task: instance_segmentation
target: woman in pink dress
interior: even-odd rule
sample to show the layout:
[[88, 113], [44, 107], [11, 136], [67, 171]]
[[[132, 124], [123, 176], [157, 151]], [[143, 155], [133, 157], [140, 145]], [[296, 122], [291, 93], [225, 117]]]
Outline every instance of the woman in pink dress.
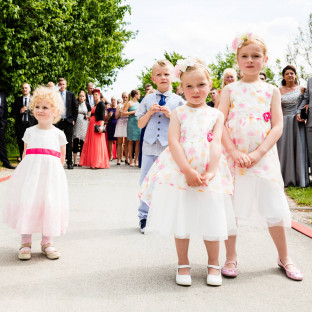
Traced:
[[[95, 107], [92, 108], [91, 112], [91, 116], [85, 140], [83, 148], [81, 154], [79, 165], [88, 167], [93, 168], [110, 168], [109, 159], [109, 155], [105, 139], [105, 136], [103, 132], [104, 128], [105, 112], [105, 106], [104, 102], [100, 101], [100, 94], [101, 94], [99, 89], [94, 89], [93, 92]], [[99, 132], [95, 132], [96, 129]], [[97, 125], [99, 127], [94, 127]]]

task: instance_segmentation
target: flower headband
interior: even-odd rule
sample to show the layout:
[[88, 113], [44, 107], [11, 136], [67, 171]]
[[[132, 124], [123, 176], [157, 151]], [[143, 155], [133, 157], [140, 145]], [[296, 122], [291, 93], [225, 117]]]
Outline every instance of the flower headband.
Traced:
[[187, 67], [192, 67], [196, 64], [203, 67], [209, 72], [208, 68], [203, 64], [199, 63], [197, 59], [189, 57], [190, 58], [184, 59], [180, 59], [178, 60], [176, 65], [174, 68], [174, 73], [173, 71], [174, 77], [174, 82], [178, 81], [179, 83], [180, 81], [180, 77], [182, 73], [186, 71]]
[[233, 51], [237, 53], [237, 51], [240, 47], [241, 48], [245, 41], [250, 40], [256, 40], [263, 44], [264, 46], [264, 43], [259, 37], [252, 33], [245, 33], [245, 34], [238, 36], [234, 39], [232, 43], [232, 47]]

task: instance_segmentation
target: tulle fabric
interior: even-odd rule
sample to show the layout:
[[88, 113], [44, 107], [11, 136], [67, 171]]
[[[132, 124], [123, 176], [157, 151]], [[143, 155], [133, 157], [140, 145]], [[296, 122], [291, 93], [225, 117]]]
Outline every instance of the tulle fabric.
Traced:
[[205, 193], [189, 190], [180, 190], [176, 188], [161, 184], [154, 185], [152, 205], [150, 205], [145, 234], [157, 232], [163, 235], [173, 235], [177, 238], [202, 237], [206, 240], [211, 241], [225, 240], [230, 235], [236, 235], [236, 226], [234, 214], [232, 207], [232, 200], [231, 195], [213, 192], [205, 192]]
[[235, 215], [239, 222], [240, 219], [242, 223], [257, 226], [278, 226], [291, 227], [291, 216], [288, 204], [283, 189], [276, 183], [268, 179], [255, 176], [241, 176], [237, 175], [235, 179], [233, 202]]
[[100, 125], [100, 121], [96, 122], [95, 120], [95, 116], [91, 116], [85, 140], [81, 154], [79, 165], [94, 168], [110, 168], [109, 158], [109, 154], [106, 141], [105, 134], [101, 133], [94, 132], [94, 124]]

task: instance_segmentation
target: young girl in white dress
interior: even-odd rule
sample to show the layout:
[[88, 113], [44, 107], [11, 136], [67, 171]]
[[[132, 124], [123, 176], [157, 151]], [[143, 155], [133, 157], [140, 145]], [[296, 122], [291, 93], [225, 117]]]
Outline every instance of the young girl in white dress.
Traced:
[[180, 285], [192, 285], [188, 256], [189, 238], [194, 235], [203, 236], [208, 256], [208, 269], [207, 284], [218, 286], [222, 284], [219, 262], [219, 241], [227, 239], [228, 235], [236, 235], [236, 227], [234, 215], [232, 209], [231, 196], [233, 188], [232, 179], [226, 160], [221, 153], [221, 140], [223, 124], [223, 115], [217, 110], [206, 105], [206, 100], [211, 84], [211, 80], [207, 68], [197, 59], [188, 59], [177, 64], [176, 71], [181, 79], [183, 92], [187, 100], [187, 104], [176, 109], [171, 114], [168, 136], [169, 140], [169, 145], [154, 163], [141, 186], [140, 198], [150, 206], [145, 234], [154, 230], [163, 234], [173, 234], [175, 238], [178, 260], [178, 266], [176, 276], [176, 283]]
[[[302, 274], [292, 262], [288, 255], [285, 227], [291, 227], [291, 216], [284, 192], [283, 183], [277, 151], [276, 143], [282, 133], [283, 127], [283, 117], [281, 109], [281, 99], [279, 89], [259, 79], [259, 73], [267, 62], [266, 47], [263, 41], [253, 34], [249, 33], [237, 38], [233, 42], [233, 48], [237, 53], [237, 61], [243, 76], [241, 80], [225, 87], [222, 92], [219, 108], [225, 116], [225, 125], [222, 138], [222, 142], [225, 148], [229, 166], [234, 179], [234, 210], [236, 218], [243, 220], [250, 224], [264, 223], [268, 225], [270, 233], [278, 251], [278, 265], [285, 270], [287, 277], [294, 280], [302, 280]], [[226, 244], [227, 261], [221, 271], [224, 276], [237, 277], [236, 236], [230, 236]]]
[[15, 229], [21, 236], [21, 246], [17, 257], [22, 260], [29, 260], [31, 256], [32, 233], [42, 233], [41, 247], [41, 251], [48, 259], [55, 259], [59, 258], [60, 254], [52, 245], [52, 237], [65, 234], [68, 223], [68, 190], [67, 181], [63, 166], [65, 158], [66, 142], [66, 137], [62, 131], [53, 126], [60, 118], [64, 109], [62, 99], [58, 91], [47, 87], [40, 86], [34, 92], [30, 102], [29, 107], [39, 124], [27, 129], [23, 138], [24, 146], [23, 159], [16, 169], [11, 177], [6, 194], [6, 200], [4, 208], [4, 220], [7, 225]]

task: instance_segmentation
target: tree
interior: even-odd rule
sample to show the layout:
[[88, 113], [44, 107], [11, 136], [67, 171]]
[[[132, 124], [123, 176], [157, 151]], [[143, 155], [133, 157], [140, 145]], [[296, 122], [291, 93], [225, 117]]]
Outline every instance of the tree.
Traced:
[[305, 80], [312, 75], [312, 52], [311, 54], [312, 48], [312, 12], [309, 16], [308, 24], [306, 28], [299, 27], [297, 35], [292, 43], [288, 45], [286, 53], [286, 60], [288, 64], [292, 64], [296, 67], [299, 78], [301, 78]]
[[76, 92], [90, 81], [97, 82], [98, 85], [111, 85], [115, 79], [118, 71], [132, 61], [123, 57], [123, 50], [126, 43], [135, 36], [134, 32], [127, 30], [124, 18], [127, 13], [131, 14], [131, 9], [129, 5], [123, 5], [123, 0], [0, 0], [0, 87], [9, 95], [8, 102], [12, 104], [13, 96], [19, 94], [23, 81], [31, 84], [33, 88], [40, 84], [44, 84], [50, 81], [56, 82], [58, 77], [65, 77], [68, 82], [69, 89]]
[[[138, 88], [143, 96], [145, 95], [144, 86], [147, 84], [152, 84], [153, 88], [157, 90], [157, 87], [153, 82], [151, 78], [152, 72], [152, 68], [149, 68], [145, 67], [145, 68], [142, 72], [138, 77], [139, 78], [141, 82], [140, 86], [138, 86]], [[178, 53], [173, 51], [172, 53], [166, 52], [164, 54], [164, 59], [168, 60], [175, 66], [178, 60], [181, 59], [186, 59], [182, 55]], [[174, 92], [179, 84], [179, 82], [175, 82], [171, 85], [173, 86], [173, 90]]]

